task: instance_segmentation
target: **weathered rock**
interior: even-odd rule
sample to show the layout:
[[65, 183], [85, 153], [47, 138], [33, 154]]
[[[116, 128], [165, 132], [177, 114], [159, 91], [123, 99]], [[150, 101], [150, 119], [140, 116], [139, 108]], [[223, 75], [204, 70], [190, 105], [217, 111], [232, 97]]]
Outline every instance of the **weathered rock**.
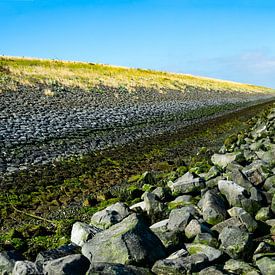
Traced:
[[140, 202], [135, 204], [131, 206], [130, 205], [130, 210], [132, 210], [138, 213], [143, 212], [145, 212], [145, 202], [143, 201]]
[[37, 256], [36, 259], [35, 264], [36, 264], [38, 269], [41, 273], [42, 269], [42, 267], [45, 262], [67, 256], [72, 254], [76, 254], [79, 253], [79, 247], [73, 244], [68, 244], [70, 245], [65, 245], [60, 247], [56, 249], [49, 250], [40, 252]]
[[38, 271], [36, 264], [35, 266], [35, 263], [28, 261], [17, 261], [14, 266], [12, 273], [12, 275], [38, 275], [42, 274]]
[[216, 260], [221, 257], [222, 253], [221, 251], [217, 249], [207, 245], [201, 244], [185, 244], [186, 248], [190, 255], [201, 253], [207, 256], [209, 261], [211, 262]]
[[268, 168], [267, 167], [262, 161], [254, 161], [249, 165], [243, 168], [242, 171], [242, 172], [253, 185], [257, 186], [263, 183], [265, 179], [269, 176], [269, 173], [267, 171]]
[[182, 257], [188, 256], [188, 251], [182, 248], [182, 249], [179, 250], [173, 253], [166, 258], [167, 259], [171, 259], [169, 260], [176, 259]]
[[79, 222], [77, 222], [73, 224], [73, 225], [71, 233], [71, 242], [79, 246], [83, 246], [84, 242], [85, 242], [92, 238], [95, 234], [102, 231], [102, 230], [94, 226], [89, 225], [85, 223]]
[[216, 267], [212, 266], [210, 267], [208, 267], [204, 269], [199, 272], [199, 275], [224, 275], [225, 273], [221, 270]]
[[146, 192], [143, 194], [143, 198], [145, 203], [145, 209], [148, 215], [151, 219], [154, 222], [161, 219], [163, 215], [164, 211], [165, 208], [163, 203], [159, 201], [158, 197], [154, 193]]
[[220, 180], [218, 183], [218, 187], [220, 191], [226, 198], [228, 202], [231, 206], [237, 206], [242, 207], [241, 199], [246, 199], [246, 198], [248, 195], [245, 189], [239, 185], [231, 181], [224, 180]]
[[102, 229], [106, 229], [110, 227], [110, 226], [120, 222], [121, 221], [130, 214], [130, 210], [126, 204], [119, 202], [112, 205], [101, 211], [97, 212], [92, 216], [90, 224], [97, 227]]
[[239, 217], [233, 217], [231, 218], [230, 218], [220, 223], [215, 225], [212, 227], [211, 228], [212, 231], [217, 231], [215, 232], [221, 233], [224, 228], [229, 227], [235, 226], [240, 227], [244, 226], [243, 225], [242, 222], [237, 218]]
[[238, 162], [242, 162], [244, 159], [243, 154], [240, 152], [232, 152], [234, 153], [220, 154], [214, 154], [211, 158], [211, 162], [212, 160], [213, 164], [223, 169], [225, 169], [226, 168], [228, 164], [232, 163], [234, 161]]
[[192, 206], [187, 206], [181, 208], [172, 210], [169, 216], [169, 221], [167, 227], [170, 231], [176, 231], [183, 232], [188, 223], [191, 219], [191, 218], [197, 214], [197, 213], [196, 209]]
[[152, 225], [150, 228], [153, 232], [161, 241], [164, 246], [167, 250], [168, 252], [173, 250], [174, 252], [176, 248], [180, 246], [180, 243], [182, 239], [181, 236], [177, 230], [173, 231], [168, 230], [168, 225], [169, 219], [168, 219], [161, 221]]
[[219, 236], [220, 242], [221, 240], [221, 244], [220, 248], [232, 258], [234, 259], [243, 258], [241, 259], [246, 259], [250, 254], [252, 246], [252, 243], [250, 235], [245, 231], [237, 227], [227, 227], [222, 230], [222, 231]]
[[243, 274], [256, 275], [260, 275], [259, 271], [251, 265], [243, 261], [238, 260], [230, 259], [225, 264], [223, 268], [227, 271], [236, 274]]
[[257, 223], [250, 214], [245, 211], [244, 209], [238, 207], [234, 207], [230, 209], [229, 208], [228, 213], [229, 213], [231, 217], [238, 217], [245, 226], [250, 233], [254, 232], [257, 228]]
[[43, 272], [48, 275], [72, 275], [74, 274], [85, 275], [88, 269], [89, 269], [90, 263], [87, 258], [80, 254], [76, 254], [74, 255], [70, 255], [60, 258], [54, 260], [50, 260], [44, 263], [43, 268]]
[[196, 237], [198, 234], [203, 233], [211, 233], [211, 230], [205, 225], [201, 223], [197, 220], [196, 219], [192, 219], [188, 224], [185, 229], [185, 236], [189, 239]]
[[214, 225], [226, 219], [227, 215], [226, 211], [226, 207], [224, 203], [223, 199], [214, 192], [211, 190], [205, 193], [202, 199], [202, 207], [203, 217], [206, 222], [212, 225]]
[[273, 256], [268, 255], [265, 257], [260, 258], [256, 261], [256, 265], [257, 265], [263, 275], [274, 275], [275, 265], [275, 254], [273, 254]]
[[160, 201], [167, 201], [171, 196], [170, 192], [172, 191], [166, 187], [158, 187], [151, 192], [156, 195]]
[[218, 240], [209, 233], [199, 233], [195, 238], [193, 242], [194, 243], [198, 243], [210, 246], [216, 248], [218, 248], [219, 245]]
[[275, 188], [275, 175], [274, 175], [272, 176], [271, 176], [266, 179], [264, 184], [263, 187], [266, 191], [269, 191], [269, 189], [274, 188]]
[[174, 259], [166, 259], [157, 261], [153, 266], [152, 270], [155, 274], [159, 275], [180, 274], [189, 274], [194, 272], [198, 272], [209, 265], [208, 258], [203, 254], [196, 254], [189, 256], [185, 257], [181, 257]]
[[274, 194], [272, 199], [271, 206], [271, 210], [273, 213], [274, 215], [275, 213], [275, 194]]
[[141, 218], [136, 214], [132, 214], [121, 222], [102, 232], [98, 233], [90, 240], [83, 245], [82, 250], [83, 255], [87, 257], [92, 263], [97, 262], [119, 263], [124, 264], [134, 264], [146, 266], [152, 264], [157, 260], [165, 257], [165, 249], [161, 242], [147, 226]]
[[91, 275], [100, 274], [105, 275], [103, 274], [110, 275], [150, 275], [152, 274], [149, 269], [128, 265], [117, 264], [107, 263], [92, 263], [86, 275]]
[[260, 209], [256, 214], [255, 219], [259, 221], [265, 221], [271, 218], [272, 217], [272, 213], [270, 207], [264, 207]]
[[205, 180], [208, 181], [218, 176], [220, 173], [219, 169], [215, 166], [212, 166], [204, 177]]
[[193, 204], [194, 199], [193, 198], [191, 195], [183, 195], [179, 196], [174, 200], [168, 203], [168, 207], [169, 209], [173, 209], [189, 205]]
[[226, 169], [226, 173], [227, 179], [236, 183], [241, 186], [247, 190], [251, 190], [249, 189], [254, 186], [252, 184], [249, 180], [248, 181], [242, 173], [241, 171], [243, 168], [242, 166], [235, 164], [232, 163], [228, 165]]
[[12, 271], [14, 267], [16, 261], [22, 260], [20, 259], [22, 258], [13, 251], [7, 251], [5, 252], [1, 252], [0, 255], [0, 274], [4, 274], [3, 275], [7, 274], [11, 274]]
[[171, 189], [174, 195], [186, 194], [199, 191], [205, 187], [205, 185], [202, 179], [200, 178], [196, 178], [189, 172], [188, 172], [174, 182], [168, 185]]

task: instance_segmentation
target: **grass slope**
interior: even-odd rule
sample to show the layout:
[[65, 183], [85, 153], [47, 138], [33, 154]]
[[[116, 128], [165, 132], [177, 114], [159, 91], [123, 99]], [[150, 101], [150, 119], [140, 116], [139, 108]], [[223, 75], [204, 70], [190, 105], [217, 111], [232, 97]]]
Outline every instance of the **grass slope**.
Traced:
[[136, 69], [89, 63], [48, 60], [24, 58], [12, 57], [0, 57], [0, 91], [11, 90], [17, 90], [18, 85], [22, 86], [33, 86], [39, 84], [46, 86], [51, 85], [56, 82], [69, 88], [78, 88], [88, 91], [92, 90], [99, 85], [125, 89], [130, 92], [140, 87], [157, 90], [162, 93], [172, 90], [180, 91], [183, 93], [187, 91], [189, 87], [194, 87], [199, 88], [213, 92], [217, 91], [221, 92], [266, 93], [274, 93], [273, 89], [264, 87], [238, 83], [188, 75], [164, 72], [141, 69]]

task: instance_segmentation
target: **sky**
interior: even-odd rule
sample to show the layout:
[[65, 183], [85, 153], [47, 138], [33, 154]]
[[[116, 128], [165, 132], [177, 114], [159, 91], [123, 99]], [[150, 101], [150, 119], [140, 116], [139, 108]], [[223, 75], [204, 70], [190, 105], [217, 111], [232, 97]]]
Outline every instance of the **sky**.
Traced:
[[190, 74], [261, 85], [275, 88], [275, 0], [89, 0], [0, 0], [0, 55], [33, 57], [93, 62]]

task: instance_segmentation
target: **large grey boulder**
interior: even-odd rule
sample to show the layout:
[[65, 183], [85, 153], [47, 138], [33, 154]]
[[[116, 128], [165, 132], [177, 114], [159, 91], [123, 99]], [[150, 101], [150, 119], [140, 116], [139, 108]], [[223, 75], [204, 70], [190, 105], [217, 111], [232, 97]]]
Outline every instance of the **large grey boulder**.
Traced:
[[121, 221], [130, 214], [130, 210], [128, 206], [126, 204], [119, 202], [118, 202], [114, 204], [101, 211], [97, 212], [92, 216], [90, 224], [91, 225], [95, 226], [102, 229], [106, 229], [115, 224], [120, 222]]
[[237, 206], [241, 207], [243, 205], [242, 204], [241, 200], [246, 199], [247, 195], [248, 196], [247, 192], [244, 188], [237, 184], [231, 181], [225, 180], [220, 180], [218, 183], [218, 187], [220, 191], [226, 198], [228, 202], [231, 206]]
[[254, 267], [252, 265], [240, 260], [229, 259], [225, 264], [223, 268], [227, 271], [234, 274], [241, 274], [256, 275], [260, 275], [260, 272]]
[[36, 264], [39, 271], [42, 272], [42, 268], [44, 263], [47, 261], [48, 261], [60, 258], [73, 254], [78, 254], [79, 252], [79, 247], [73, 244], [68, 244], [70, 245], [65, 245], [60, 247], [56, 249], [49, 250], [40, 252], [37, 256], [36, 259], [35, 264]]
[[83, 255], [87, 257], [92, 263], [97, 262], [119, 263], [128, 265], [130, 264], [146, 266], [153, 263], [160, 258], [164, 258], [166, 254], [164, 246], [154, 233], [152, 232], [140, 217], [136, 214], [132, 214], [121, 222], [102, 232], [98, 233], [90, 240], [83, 245], [82, 250]]
[[12, 275], [39, 275], [42, 273], [40, 272], [39, 272], [35, 263], [28, 261], [17, 261], [15, 264], [14, 269], [13, 267]]
[[185, 229], [184, 232], [185, 232], [185, 236], [189, 239], [191, 239], [197, 236], [198, 234], [203, 233], [210, 233], [211, 235], [211, 231], [208, 227], [197, 220], [196, 219], [192, 219], [188, 224]]
[[145, 207], [146, 212], [153, 222], [162, 218], [164, 211], [165, 208], [163, 203], [159, 201], [159, 197], [156, 194], [148, 192], [145, 192], [142, 197], [144, 199]]
[[211, 158], [212, 163], [218, 167], [224, 169], [231, 163], [235, 161], [238, 162], [242, 162], [244, 159], [243, 154], [240, 152], [232, 152], [234, 153], [220, 154], [213, 154]]
[[198, 272], [209, 265], [208, 257], [203, 254], [195, 254], [190, 256], [184, 257], [180, 257], [173, 259], [166, 259], [160, 260], [155, 263], [152, 268], [153, 273], [157, 274], [158, 275], [171, 275], [176, 274], [174, 275], [185, 274], [193, 274], [194, 272]]
[[98, 274], [107, 275], [150, 275], [152, 274], [149, 269], [130, 265], [115, 264], [109, 263], [92, 263], [86, 275], [94, 275]]
[[231, 217], [238, 217], [245, 226], [249, 232], [253, 233], [257, 228], [258, 224], [257, 223], [250, 214], [246, 212], [243, 208], [238, 207], [234, 207], [230, 209], [229, 208], [228, 213], [229, 213]]
[[83, 246], [83, 244], [94, 236], [94, 235], [102, 230], [94, 226], [92, 226], [82, 222], [77, 222], [73, 224], [73, 225], [71, 233], [71, 242], [79, 246]]
[[202, 244], [195, 244], [191, 243], [193, 244], [186, 244], [185, 246], [190, 255], [201, 253], [207, 256], [209, 261], [211, 262], [216, 260], [222, 256], [222, 252], [219, 250], [210, 246]]
[[250, 234], [244, 230], [241, 229], [237, 227], [227, 227], [222, 230], [222, 231], [219, 236], [221, 243], [220, 249], [227, 253], [231, 258], [236, 259], [246, 259], [248, 255], [250, 255], [251, 250], [252, 246], [252, 242]]
[[260, 258], [256, 260], [256, 264], [260, 270], [262, 275], [274, 275], [275, 267], [275, 253], [272, 255], [267, 255]]
[[222, 198], [213, 191], [209, 189], [204, 195], [202, 199], [202, 205], [203, 219], [208, 223], [212, 225], [214, 225], [226, 219], [227, 216], [226, 207]]
[[199, 191], [205, 187], [205, 185], [202, 179], [200, 178], [196, 178], [189, 172], [188, 172], [174, 182], [168, 185], [170, 188], [173, 194], [176, 195], [186, 194]]
[[176, 231], [183, 232], [188, 223], [192, 218], [192, 217], [196, 216], [198, 212], [197, 211], [194, 206], [190, 205], [190, 206], [183, 207], [178, 209], [175, 209], [170, 212], [169, 219], [167, 227], [170, 231]]
[[202, 244], [216, 248], [218, 248], [219, 245], [218, 240], [209, 233], [199, 233], [195, 238], [193, 242], [194, 243]]
[[44, 263], [43, 268], [43, 270], [44, 274], [51, 275], [85, 275], [88, 269], [89, 269], [90, 263], [87, 258], [80, 254], [76, 254], [74, 255], [70, 255], [60, 258], [53, 260], [48, 261]]
[[267, 170], [268, 170], [268, 168], [264, 162], [258, 160], [251, 163], [251, 164], [247, 166], [242, 169], [242, 172], [253, 185], [257, 186], [261, 184], [268, 178], [269, 174]]
[[167, 219], [156, 223], [151, 226], [150, 227], [150, 228], [154, 233], [161, 241], [164, 246], [167, 250], [168, 252], [173, 250], [179, 246], [182, 238], [181, 239], [181, 235], [177, 230], [171, 231], [168, 228], [169, 219]]
[[205, 268], [198, 273], [200, 275], [224, 275], [225, 273], [217, 267], [213, 266]]
[[229, 227], [235, 226], [240, 227], [244, 226], [243, 225], [239, 218], [237, 217], [234, 217], [230, 218], [220, 223], [215, 225], [210, 229], [215, 232], [221, 233], [224, 228]]
[[11, 274], [13, 269], [16, 262], [17, 261], [21, 260], [21, 257], [16, 254], [15, 252], [11, 251], [0, 252], [0, 274]]

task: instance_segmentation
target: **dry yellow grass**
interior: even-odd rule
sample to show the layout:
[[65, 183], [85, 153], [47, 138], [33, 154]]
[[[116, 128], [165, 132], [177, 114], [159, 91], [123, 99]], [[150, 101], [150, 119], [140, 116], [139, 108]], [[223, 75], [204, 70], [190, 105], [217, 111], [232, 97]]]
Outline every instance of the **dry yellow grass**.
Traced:
[[[239, 83], [189, 75], [180, 74], [156, 71], [141, 69], [137, 69], [90, 63], [49, 60], [13, 57], [0, 57], [0, 66], [8, 70], [12, 78], [19, 83], [27, 85], [37, 84], [37, 82], [48, 84], [58, 82], [68, 87], [78, 87], [85, 90], [90, 90], [94, 87], [101, 85], [109, 86], [118, 88], [122, 87], [126, 89], [130, 92], [137, 87], [141, 87], [155, 89], [161, 92], [165, 92], [171, 90], [175, 90], [184, 92], [186, 88], [191, 86], [205, 89], [210, 91], [235, 92], [233, 91], [248, 93], [274, 93], [274, 90], [269, 88]], [[0, 72], [0, 76], [4, 74]]]

